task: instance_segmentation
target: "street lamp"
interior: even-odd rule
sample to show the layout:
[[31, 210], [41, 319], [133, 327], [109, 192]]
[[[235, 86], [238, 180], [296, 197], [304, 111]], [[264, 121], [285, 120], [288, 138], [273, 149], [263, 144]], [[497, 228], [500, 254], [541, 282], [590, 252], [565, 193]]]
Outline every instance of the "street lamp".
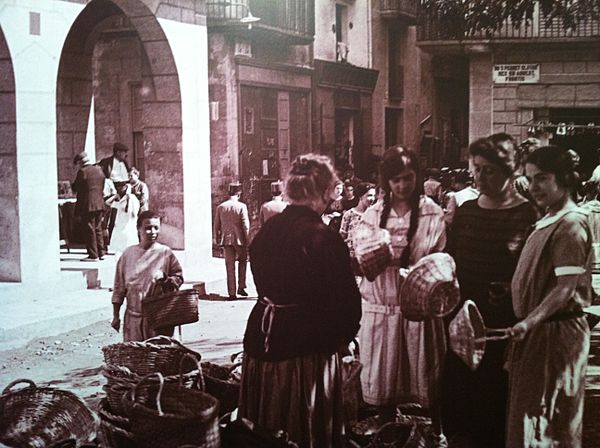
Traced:
[[253, 24], [258, 22], [262, 19], [253, 15], [248, 4], [237, 2], [211, 2], [206, 5], [213, 6], [230, 7], [230, 6], [246, 8], [248, 14], [240, 19], [240, 23], [247, 25], [249, 30], [251, 30]]

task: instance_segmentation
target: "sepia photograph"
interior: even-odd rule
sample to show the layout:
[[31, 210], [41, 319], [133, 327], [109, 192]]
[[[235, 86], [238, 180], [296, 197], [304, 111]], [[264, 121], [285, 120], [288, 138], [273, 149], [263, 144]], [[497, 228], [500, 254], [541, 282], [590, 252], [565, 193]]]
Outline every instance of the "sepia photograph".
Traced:
[[585, 0], [0, 0], [0, 448], [600, 448], [600, 317], [600, 1]]

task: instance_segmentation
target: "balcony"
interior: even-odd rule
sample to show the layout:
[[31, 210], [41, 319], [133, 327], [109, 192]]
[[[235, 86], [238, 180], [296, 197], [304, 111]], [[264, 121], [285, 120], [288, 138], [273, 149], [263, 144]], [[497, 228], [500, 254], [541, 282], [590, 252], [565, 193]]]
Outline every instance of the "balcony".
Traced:
[[[240, 0], [235, 2], [219, 0], [215, 0], [207, 2], [207, 14], [209, 31], [234, 33], [242, 37], [260, 39], [273, 42], [281, 42], [291, 45], [303, 45], [311, 43], [314, 37], [314, 0]], [[241, 19], [249, 17], [249, 12], [260, 20], [250, 24]]]
[[551, 18], [544, 15], [536, 4], [532, 19], [528, 21], [524, 21], [518, 26], [514, 26], [509, 19], [505, 20], [501, 26], [496, 30], [467, 31], [466, 21], [456, 20], [451, 21], [419, 8], [417, 16], [417, 43], [423, 50], [435, 52], [444, 49], [445, 51], [462, 50], [466, 47], [476, 48], [480, 43], [484, 45], [491, 44], [545, 44], [557, 43], [561, 44], [598, 42], [600, 35], [600, 21], [589, 17], [582, 18], [577, 24], [575, 28], [569, 29], [565, 28], [560, 18]]
[[392, 20], [402, 20], [412, 24], [416, 23], [417, 13], [417, 0], [378, 0], [380, 14], [382, 18]]

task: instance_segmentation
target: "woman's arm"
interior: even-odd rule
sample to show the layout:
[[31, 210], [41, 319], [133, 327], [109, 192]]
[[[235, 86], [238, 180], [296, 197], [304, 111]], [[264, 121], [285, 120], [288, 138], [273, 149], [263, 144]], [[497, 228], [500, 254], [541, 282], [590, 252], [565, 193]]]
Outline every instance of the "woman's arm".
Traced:
[[511, 330], [511, 335], [517, 340], [523, 339], [526, 333], [565, 307], [574, 295], [580, 276], [586, 274], [586, 265], [591, 248], [589, 231], [585, 216], [573, 213], [565, 216], [552, 236], [549, 251], [556, 278], [556, 285], [551, 289], [537, 306], [526, 316], [524, 320], [516, 324]]
[[512, 337], [517, 340], [521, 340], [525, 337], [526, 333], [539, 324], [543, 322], [551, 316], [565, 307], [573, 295], [578, 282], [579, 275], [565, 275], [557, 278], [557, 283], [537, 307], [523, 320], [511, 328], [510, 332]]

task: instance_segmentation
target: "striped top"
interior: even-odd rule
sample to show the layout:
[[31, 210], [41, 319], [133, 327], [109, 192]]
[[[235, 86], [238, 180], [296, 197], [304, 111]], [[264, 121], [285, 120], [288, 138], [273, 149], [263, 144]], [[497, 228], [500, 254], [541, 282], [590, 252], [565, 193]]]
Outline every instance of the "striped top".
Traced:
[[487, 327], [495, 328], [507, 326], [514, 322], [510, 292], [510, 284], [522, 249], [536, 219], [536, 214], [531, 204], [527, 202], [505, 209], [485, 209], [480, 207], [475, 199], [466, 202], [457, 210], [449, 240], [449, 251], [454, 257], [457, 267], [457, 275], [463, 300], [470, 299], [476, 302]]

